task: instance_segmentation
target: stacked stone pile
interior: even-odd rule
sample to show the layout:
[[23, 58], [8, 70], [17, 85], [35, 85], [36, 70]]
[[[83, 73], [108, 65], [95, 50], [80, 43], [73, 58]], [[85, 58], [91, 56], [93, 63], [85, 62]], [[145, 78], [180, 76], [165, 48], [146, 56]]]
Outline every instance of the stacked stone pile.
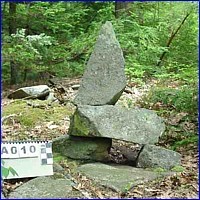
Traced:
[[157, 167], [162, 167], [168, 169], [180, 164], [180, 154], [154, 145], [165, 130], [165, 126], [163, 120], [153, 111], [142, 108], [128, 109], [115, 105], [126, 87], [126, 81], [124, 69], [125, 64], [122, 51], [119, 43], [116, 38], [111, 22], [106, 22], [102, 27], [93, 51], [87, 64], [78, 93], [74, 100], [74, 103], [77, 107], [75, 112], [71, 119], [68, 135], [56, 140], [53, 145], [54, 151], [58, 151], [68, 157], [75, 159], [101, 161], [106, 162], [109, 157], [109, 151], [112, 145], [112, 139], [121, 140], [140, 144], [144, 145], [137, 158], [136, 167], [148, 168]]
[[[165, 126], [162, 119], [153, 111], [142, 108], [128, 109], [115, 105], [125, 88], [126, 84], [124, 69], [124, 60], [122, 51], [114, 33], [111, 22], [106, 22], [102, 27], [93, 52], [89, 60], [77, 95], [73, 102], [76, 104], [76, 110], [74, 114], [71, 118], [68, 134], [53, 141], [53, 151], [58, 152], [67, 157], [79, 160], [89, 160], [94, 162], [81, 165], [76, 168], [78, 172], [95, 181], [96, 185], [100, 185], [112, 189], [120, 194], [124, 194], [139, 184], [166, 176], [174, 175], [173, 167], [180, 164], [180, 154], [175, 152], [155, 145], [165, 130]], [[88, 193], [78, 187], [81, 184], [61, 167], [54, 164], [54, 176], [50, 177], [39, 177], [31, 180], [18, 187], [9, 194], [9, 198], [29, 198], [88, 198]], [[136, 143], [142, 146], [134, 161], [132, 154], [129, 156], [134, 165], [130, 166], [126, 165], [106, 164], [101, 162], [109, 161], [109, 154], [112, 144], [112, 140], [126, 141], [130, 143]], [[38, 97], [49, 95], [50, 92], [46, 86], [30, 88], [23, 88], [15, 92], [10, 97], [22, 98], [31, 96]], [[163, 168], [167, 170], [147, 169], [142, 168]]]

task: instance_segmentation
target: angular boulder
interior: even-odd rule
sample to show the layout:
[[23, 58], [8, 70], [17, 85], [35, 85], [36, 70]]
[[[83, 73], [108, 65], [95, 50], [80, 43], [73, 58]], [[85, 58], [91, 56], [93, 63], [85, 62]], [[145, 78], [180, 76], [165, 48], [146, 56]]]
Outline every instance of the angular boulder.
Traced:
[[112, 144], [112, 140], [108, 138], [91, 138], [81, 137], [65, 136], [61, 136], [53, 141], [53, 152], [55, 152], [60, 153], [60, 154], [69, 158], [75, 159], [86, 160], [100, 161], [105, 162], [109, 160], [109, 156], [108, 154], [110, 150]]
[[99, 163], [92, 163], [88, 164], [85, 164], [80, 166], [77, 170], [96, 182], [96, 183], [104, 186], [114, 190], [118, 192], [127, 192], [132, 188], [137, 185], [146, 182], [165, 176], [174, 174], [176, 173], [170, 172], [157, 172], [131, 167], [132, 166], [118, 165], [110, 164], [110, 165]]
[[174, 151], [170, 150], [160, 147], [153, 145], [145, 145], [139, 155], [136, 166], [138, 167], [145, 168], [163, 168], [168, 170], [176, 166], [180, 165], [181, 161], [181, 155], [178, 153]]
[[39, 98], [44, 99], [49, 95], [50, 89], [47, 85], [39, 85], [35, 86], [27, 87], [20, 88], [16, 90], [10, 94], [9, 93], [8, 98], [13, 99], [19, 99], [28, 97], [33, 98]]
[[102, 106], [93, 106], [85, 105], [83, 106], [78, 106], [71, 120], [68, 134], [74, 136], [97, 137], [104, 137], [127, 141], [135, 143], [144, 144], [153, 144], [158, 142], [159, 136], [165, 131], [165, 126], [161, 118], [153, 111], [142, 108], [129, 109], [117, 106], [108, 105]]
[[82, 78], [82, 81], [76, 97], [75, 96], [74, 103], [77, 105], [106, 105], [104, 104], [114, 105], [117, 101], [121, 95], [126, 85], [126, 79], [124, 69], [125, 62], [123, 56], [122, 49], [121, 51], [120, 45], [116, 38], [111, 22], [106, 22], [102, 27], [99, 36], [95, 45], [94, 50], [91, 55], [87, 64], [86, 69]]

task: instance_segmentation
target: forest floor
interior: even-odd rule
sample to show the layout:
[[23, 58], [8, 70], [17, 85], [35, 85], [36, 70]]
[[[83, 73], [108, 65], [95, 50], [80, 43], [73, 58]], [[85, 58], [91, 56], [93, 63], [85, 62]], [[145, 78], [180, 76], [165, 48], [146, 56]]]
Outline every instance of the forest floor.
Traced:
[[[119, 193], [104, 187], [95, 185], [93, 181], [78, 173], [74, 172], [72, 161], [62, 160], [58, 163], [72, 176], [74, 181], [78, 183], [76, 190], [84, 191], [84, 198], [198, 198], [199, 187], [198, 184], [198, 148], [196, 143], [188, 143], [183, 145], [179, 145], [176, 149], [177, 152], [181, 153], [183, 170], [174, 175], [170, 176], [154, 181], [139, 185], [135, 187], [126, 193]], [[14, 89], [5, 88], [3, 92], [2, 107], [3, 112], [2, 123], [2, 140], [25, 140], [29, 139], [46, 140], [44, 139], [51, 140], [59, 136], [66, 134], [69, 126], [69, 116], [73, 114], [75, 107], [69, 102], [65, 105], [60, 105], [59, 103], [55, 103], [50, 106], [43, 101], [35, 100], [29, 100], [29, 105], [27, 104], [27, 100], [11, 100], [6, 98], [6, 95]], [[147, 95], [151, 88], [157, 86], [158, 82], [155, 80], [151, 80], [142, 86], [139, 86], [129, 83], [125, 91], [120, 99], [119, 104], [128, 107], [140, 106], [144, 105], [144, 96]], [[173, 113], [173, 115], [162, 116], [167, 124], [167, 126], [177, 126], [183, 124], [185, 113]], [[6, 196], [17, 187], [30, 179], [21, 179], [13, 181], [4, 181], [3, 186], [3, 191]], [[169, 148], [172, 140], [175, 140], [174, 135], [178, 134], [182, 134], [180, 130], [179, 131], [167, 128], [167, 137], [161, 138], [159, 144], [164, 147]], [[185, 121], [184, 127], [195, 132], [197, 129], [197, 124], [189, 121]], [[73, 99], [77, 91], [70, 88], [68, 88], [68, 98]], [[116, 161], [120, 160], [120, 154], [119, 152], [113, 157]], [[158, 101], [153, 107], [151, 104], [152, 109], [156, 107], [163, 107]], [[177, 88], [178, 86], [177, 82], [170, 82], [169, 87], [176, 85]], [[40, 108], [35, 108], [32, 104], [41, 104]], [[72, 85], [75, 81], [77, 85], [77, 79], [75, 80], [71, 79]]]

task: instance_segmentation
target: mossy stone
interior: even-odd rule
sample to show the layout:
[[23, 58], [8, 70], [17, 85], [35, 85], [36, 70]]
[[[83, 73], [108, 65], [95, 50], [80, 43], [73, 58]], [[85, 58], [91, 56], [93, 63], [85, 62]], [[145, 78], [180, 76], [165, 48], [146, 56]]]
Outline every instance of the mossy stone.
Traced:
[[86, 160], [103, 161], [107, 161], [109, 157], [108, 153], [110, 149], [112, 144], [112, 140], [108, 138], [94, 138], [82, 137], [70, 136], [66, 135], [59, 138], [53, 141], [53, 152], [57, 152], [66, 157], [74, 159]]

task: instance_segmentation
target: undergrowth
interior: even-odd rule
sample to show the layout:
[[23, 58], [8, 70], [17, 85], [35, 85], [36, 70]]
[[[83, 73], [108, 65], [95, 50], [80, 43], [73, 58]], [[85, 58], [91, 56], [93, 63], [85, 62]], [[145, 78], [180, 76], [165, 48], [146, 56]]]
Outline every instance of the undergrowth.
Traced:
[[165, 119], [166, 128], [165, 132], [160, 139], [161, 143], [162, 144], [170, 149], [174, 150], [178, 150], [187, 146], [191, 145], [196, 148], [198, 144], [198, 136], [197, 132], [198, 124], [197, 120], [198, 118], [198, 110], [197, 95], [198, 91], [196, 86], [195, 88], [193, 84], [187, 85], [187, 86], [180, 82], [178, 85], [173, 85], [173, 81], [168, 80], [166, 82], [162, 80], [158, 85], [152, 88], [148, 94], [144, 97], [140, 103], [140, 106], [149, 109], [155, 110], [157, 113], [159, 115]]

